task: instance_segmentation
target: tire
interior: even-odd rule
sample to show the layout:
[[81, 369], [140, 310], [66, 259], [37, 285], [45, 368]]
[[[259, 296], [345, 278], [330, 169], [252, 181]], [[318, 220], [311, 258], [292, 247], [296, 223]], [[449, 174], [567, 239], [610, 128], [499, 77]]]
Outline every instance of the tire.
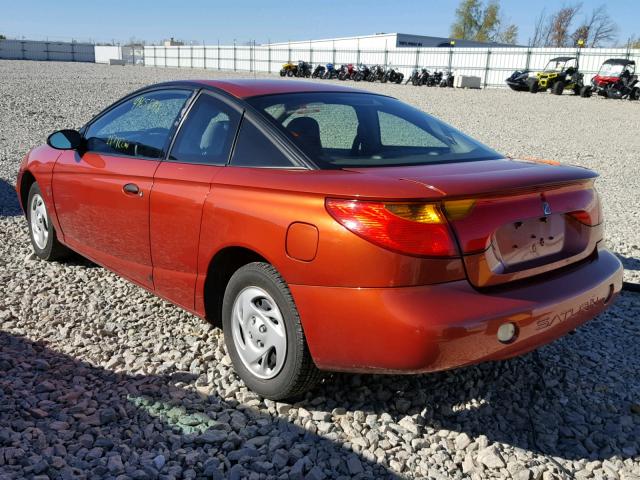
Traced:
[[537, 93], [539, 90], [539, 84], [537, 80], [532, 78], [533, 79], [529, 79], [528, 84], [528, 89], [530, 93]]
[[552, 89], [552, 93], [555, 95], [562, 95], [563, 92], [565, 87], [565, 83], [563, 81], [559, 80], [553, 84]]
[[[234, 273], [229, 281], [225, 291], [222, 310], [225, 343], [236, 372], [250, 389], [263, 397], [275, 400], [283, 400], [294, 399], [312, 388], [321, 379], [321, 373], [314, 364], [307, 344], [296, 307], [287, 285], [274, 267], [266, 263], [255, 262], [243, 266]], [[246, 306], [253, 313], [244, 313], [242, 305]], [[275, 340], [271, 347], [269, 338], [270, 334]], [[259, 359], [254, 364], [246, 357]], [[283, 352], [283, 356], [278, 357], [278, 349]], [[244, 317], [245, 322], [244, 326], [239, 319]], [[261, 350], [267, 353], [259, 358]]]
[[286, 72], [286, 76], [289, 77], [293, 77], [294, 75], [294, 71], [292, 70], [287, 70]]
[[281, 77], [284, 77], [286, 74], [286, 70], [282, 69], [281, 68], [280, 72], [279, 72]]
[[629, 100], [634, 101], [640, 100], [640, 87], [635, 87], [631, 92], [628, 97]]
[[397, 84], [401, 84], [404, 77], [404, 75], [402, 74], [398, 74], [397, 78], [395, 83]]
[[582, 98], [588, 98], [592, 96], [592, 90], [590, 86], [583, 86], [580, 90], [580, 92], [579, 93]]
[[58, 241], [57, 234], [53, 225], [50, 220], [50, 217], [40, 189], [37, 183], [34, 182], [31, 186], [29, 191], [27, 203], [25, 207], [31, 243], [33, 247], [35, 254], [40, 258], [47, 261], [54, 261], [66, 257], [70, 253], [69, 249]]

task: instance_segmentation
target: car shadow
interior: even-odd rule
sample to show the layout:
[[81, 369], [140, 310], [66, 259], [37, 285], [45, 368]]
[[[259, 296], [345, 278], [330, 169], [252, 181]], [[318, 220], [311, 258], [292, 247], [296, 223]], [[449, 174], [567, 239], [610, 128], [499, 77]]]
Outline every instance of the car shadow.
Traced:
[[[434, 434], [442, 430], [451, 450], [456, 450], [451, 438], [465, 432], [473, 442], [484, 436], [485, 440], [531, 451], [550, 458], [600, 460], [616, 457], [625, 460], [639, 455], [640, 416], [631, 412], [631, 399], [640, 397], [638, 384], [628, 380], [637, 378], [637, 364], [640, 353], [636, 338], [628, 333], [629, 316], [607, 311], [572, 334], [527, 355], [509, 360], [491, 362], [456, 370], [422, 375], [394, 376], [336, 374], [300, 404], [309, 408], [321, 397], [329, 404], [367, 413], [391, 414], [391, 422], [397, 424], [406, 416], [413, 418], [419, 426], [416, 438], [422, 433]], [[631, 293], [623, 293], [618, 299], [620, 308], [631, 311], [638, 297]], [[640, 331], [640, 317], [633, 318], [635, 331]]]
[[0, 216], [18, 216], [23, 214], [22, 210], [19, 203], [14, 185], [13, 185], [4, 179], [0, 179]]
[[640, 259], [632, 257], [627, 257], [623, 255], [616, 253], [616, 255], [623, 265], [625, 270], [633, 270], [637, 271], [640, 270]]
[[131, 375], [113, 372], [73, 358], [48, 348], [44, 343], [0, 331], [0, 472], [16, 478], [45, 475], [55, 478], [98, 478], [124, 475], [128, 478], [158, 478], [161, 474], [171, 478], [248, 478], [250, 472], [267, 472], [275, 465], [277, 474], [287, 473], [292, 478], [302, 478], [316, 469], [310, 478], [322, 478], [330, 470], [335, 476], [361, 473], [360, 478], [399, 478], [383, 466], [365, 459], [339, 443], [312, 433], [281, 418], [265, 414], [233, 400], [227, 401], [216, 395], [202, 394], [190, 386], [195, 376], [183, 373], [171, 375]]

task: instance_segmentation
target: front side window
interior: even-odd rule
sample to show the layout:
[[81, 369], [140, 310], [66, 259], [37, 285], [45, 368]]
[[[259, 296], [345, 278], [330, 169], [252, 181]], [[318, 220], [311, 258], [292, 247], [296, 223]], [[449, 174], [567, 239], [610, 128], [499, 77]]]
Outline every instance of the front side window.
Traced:
[[248, 99], [251, 104], [280, 129], [313, 161], [321, 168], [371, 167], [405, 165], [418, 165], [434, 163], [484, 160], [502, 158], [501, 155], [433, 117], [393, 98], [373, 94], [353, 93], [298, 93], [262, 96]]
[[228, 161], [230, 152], [240, 119], [240, 114], [223, 102], [204, 92], [192, 107], [179, 132], [170, 153], [169, 160], [181, 162], [214, 165], [225, 165]]
[[133, 97], [110, 110], [89, 125], [85, 133], [88, 151], [98, 152], [106, 154], [157, 159], [162, 158], [173, 124], [191, 93], [191, 90], [156, 90]]

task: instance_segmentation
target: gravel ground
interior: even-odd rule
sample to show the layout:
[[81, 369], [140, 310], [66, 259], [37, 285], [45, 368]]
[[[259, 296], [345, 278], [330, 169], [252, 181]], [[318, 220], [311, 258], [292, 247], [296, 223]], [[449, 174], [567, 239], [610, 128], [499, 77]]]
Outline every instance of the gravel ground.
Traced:
[[[230, 76], [214, 72], [57, 63], [0, 61], [0, 352], [0, 479], [9, 478], [336, 478], [514, 478], [522, 480], [566, 478], [640, 480], [640, 302], [637, 294], [623, 293], [612, 308], [573, 334], [524, 357], [449, 372], [418, 376], [333, 375], [296, 405], [269, 402], [246, 390], [231, 369], [220, 331], [104, 270], [81, 260], [63, 264], [47, 264], [34, 259], [13, 190], [17, 166], [24, 153], [56, 128], [77, 127], [102, 108], [136, 87], [168, 79]], [[359, 86], [394, 95], [434, 114], [504, 153], [555, 159], [596, 169], [603, 176], [597, 181], [604, 203], [609, 245], [624, 261], [626, 281], [640, 282], [640, 174], [637, 156], [640, 148], [640, 103], [524, 94], [498, 90], [465, 91], [368, 84]]]

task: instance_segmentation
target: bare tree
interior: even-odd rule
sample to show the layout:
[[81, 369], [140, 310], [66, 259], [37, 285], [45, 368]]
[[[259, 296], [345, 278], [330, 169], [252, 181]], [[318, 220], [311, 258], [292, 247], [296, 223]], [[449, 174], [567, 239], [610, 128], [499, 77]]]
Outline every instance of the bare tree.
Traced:
[[584, 38], [585, 42], [585, 46], [596, 47], [600, 46], [605, 43], [614, 42], [617, 36], [618, 27], [609, 15], [605, 3], [599, 7], [594, 9], [585, 24], [587, 27], [587, 36]]
[[575, 4], [575, 5], [563, 7], [551, 16], [548, 23], [549, 31], [549, 46], [556, 47], [565, 47], [569, 46], [573, 43], [570, 32], [571, 26], [574, 20], [578, 14], [581, 8], [581, 4]]
[[549, 41], [549, 35], [550, 31], [547, 27], [548, 25], [546, 13], [544, 7], [537, 18], [535, 22], [533, 35], [530, 40], [529, 44], [533, 47], [540, 47], [547, 46]]

